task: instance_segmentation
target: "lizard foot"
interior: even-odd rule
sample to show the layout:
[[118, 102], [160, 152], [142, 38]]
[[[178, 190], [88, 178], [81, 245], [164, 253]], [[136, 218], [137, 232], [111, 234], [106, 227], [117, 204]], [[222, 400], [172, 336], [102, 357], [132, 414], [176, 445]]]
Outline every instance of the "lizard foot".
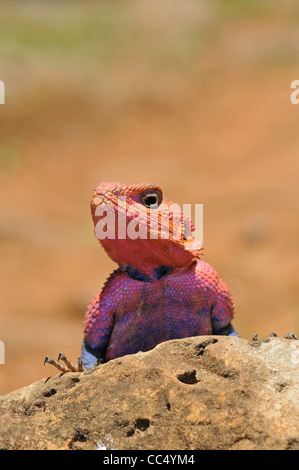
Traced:
[[[294, 333], [290, 332], [280, 337], [293, 340], [297, 340], [297, 336]], [[262, 340], [263, 341], [268, 339], [269, 338], [273, 337], [277, 337], [279, 336], [275, 333], [271, 333]], [[255, 333], [252, 338], [252, 341], [258, 341], [258, 335], [259, 334]]]
[[[84, 370], [81, 357], [78, 357], [77, 367], [73, 364], [69, 360], [65, 355], [63, 352], [60, 352], [58, 356], [58, 357], [57, 361], [51, 357], [50, 356], [46, 356], [44, 360], [44, 365], [47, 363], [51, 364], [63, 373], [70, 372], [83, 372]], [[65, 366], [58, 362], [61, 360], [64, 362]]]

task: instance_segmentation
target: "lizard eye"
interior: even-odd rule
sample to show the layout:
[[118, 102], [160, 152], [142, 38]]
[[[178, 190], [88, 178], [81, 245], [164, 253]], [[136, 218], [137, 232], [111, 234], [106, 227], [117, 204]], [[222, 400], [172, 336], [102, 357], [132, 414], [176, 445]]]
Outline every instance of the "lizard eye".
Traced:
[[160, 194], [157, 192], [149, 192], [145, 194], [144, 194], [142, 198], [142, 202], [144, 206], [148, 208], [155, 209], [161, 204], [162, 200], [161, 194]]

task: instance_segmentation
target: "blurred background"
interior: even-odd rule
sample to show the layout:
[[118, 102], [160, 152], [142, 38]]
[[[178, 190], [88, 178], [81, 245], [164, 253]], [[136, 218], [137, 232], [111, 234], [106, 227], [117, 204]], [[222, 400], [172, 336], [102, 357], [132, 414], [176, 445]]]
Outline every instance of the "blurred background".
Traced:
[[62, 349], [74, 362], [80, 353], [84, 313], [87, 305], [115, 267], [95, 239], [89, 204], [94, 187], [102, 181], [113, 180], [131, 184], [149, 182], [162, 186], [165, 196], [179, 203], [204, 203], [204, 259], [214, 266], [233, 292], [236, 305], [235, 327], [242, 337], [250, 338], [255, 331], [262, 337], [274, 331], [281, 335], [291, 331], [299, 334], [299, 300], [298, 277], [299, 233], [298, 215], [299, 207], [299, 107], [290, 103], [290, 83], [299, 77], [299, 3], [294, 0], [180, 0], [32, 1], [0, 1], [0, 78], [6, 84], [6, 104], [0, 106], [0, 339], [5, 342], [6, 364], [0, 366], [0, 395], [56, 373], [50, 365], [42, 366], [45, 355], [57, 356]]

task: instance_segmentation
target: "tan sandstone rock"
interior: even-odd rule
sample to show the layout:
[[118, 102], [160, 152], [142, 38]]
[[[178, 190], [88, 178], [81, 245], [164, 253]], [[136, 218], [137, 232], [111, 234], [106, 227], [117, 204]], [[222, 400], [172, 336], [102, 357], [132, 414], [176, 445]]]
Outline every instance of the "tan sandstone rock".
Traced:
[[[57, 375], [11, 393], [0, 398], [0, 449], [142, 449], [146, 450], [245, 449], [299, 449], [299, 342], [282, 338], [270, 338], [255, 342], [233, 337], [203, 336], [170, 341], [160, 344], [152, 351], [130, 355], [106, 363], [89, 372]], [[47, 365], [49, 374], [55, 371]]]

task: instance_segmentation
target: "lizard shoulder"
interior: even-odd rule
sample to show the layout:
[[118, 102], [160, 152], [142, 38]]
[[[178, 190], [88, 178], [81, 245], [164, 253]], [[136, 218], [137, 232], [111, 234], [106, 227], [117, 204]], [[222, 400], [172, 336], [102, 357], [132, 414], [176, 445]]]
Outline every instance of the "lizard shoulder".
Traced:
[[223, 280], [219, 275], [215, 268], [208, 263], [201, 260], [196, 263], [195, 274], [195, 279], [196, 285], [202, 292], [202, 290], [209, 294], [210, 297], [216, 300], [220, 297], [230, 302], [231, 297], [231, 293], [225, 282]]

